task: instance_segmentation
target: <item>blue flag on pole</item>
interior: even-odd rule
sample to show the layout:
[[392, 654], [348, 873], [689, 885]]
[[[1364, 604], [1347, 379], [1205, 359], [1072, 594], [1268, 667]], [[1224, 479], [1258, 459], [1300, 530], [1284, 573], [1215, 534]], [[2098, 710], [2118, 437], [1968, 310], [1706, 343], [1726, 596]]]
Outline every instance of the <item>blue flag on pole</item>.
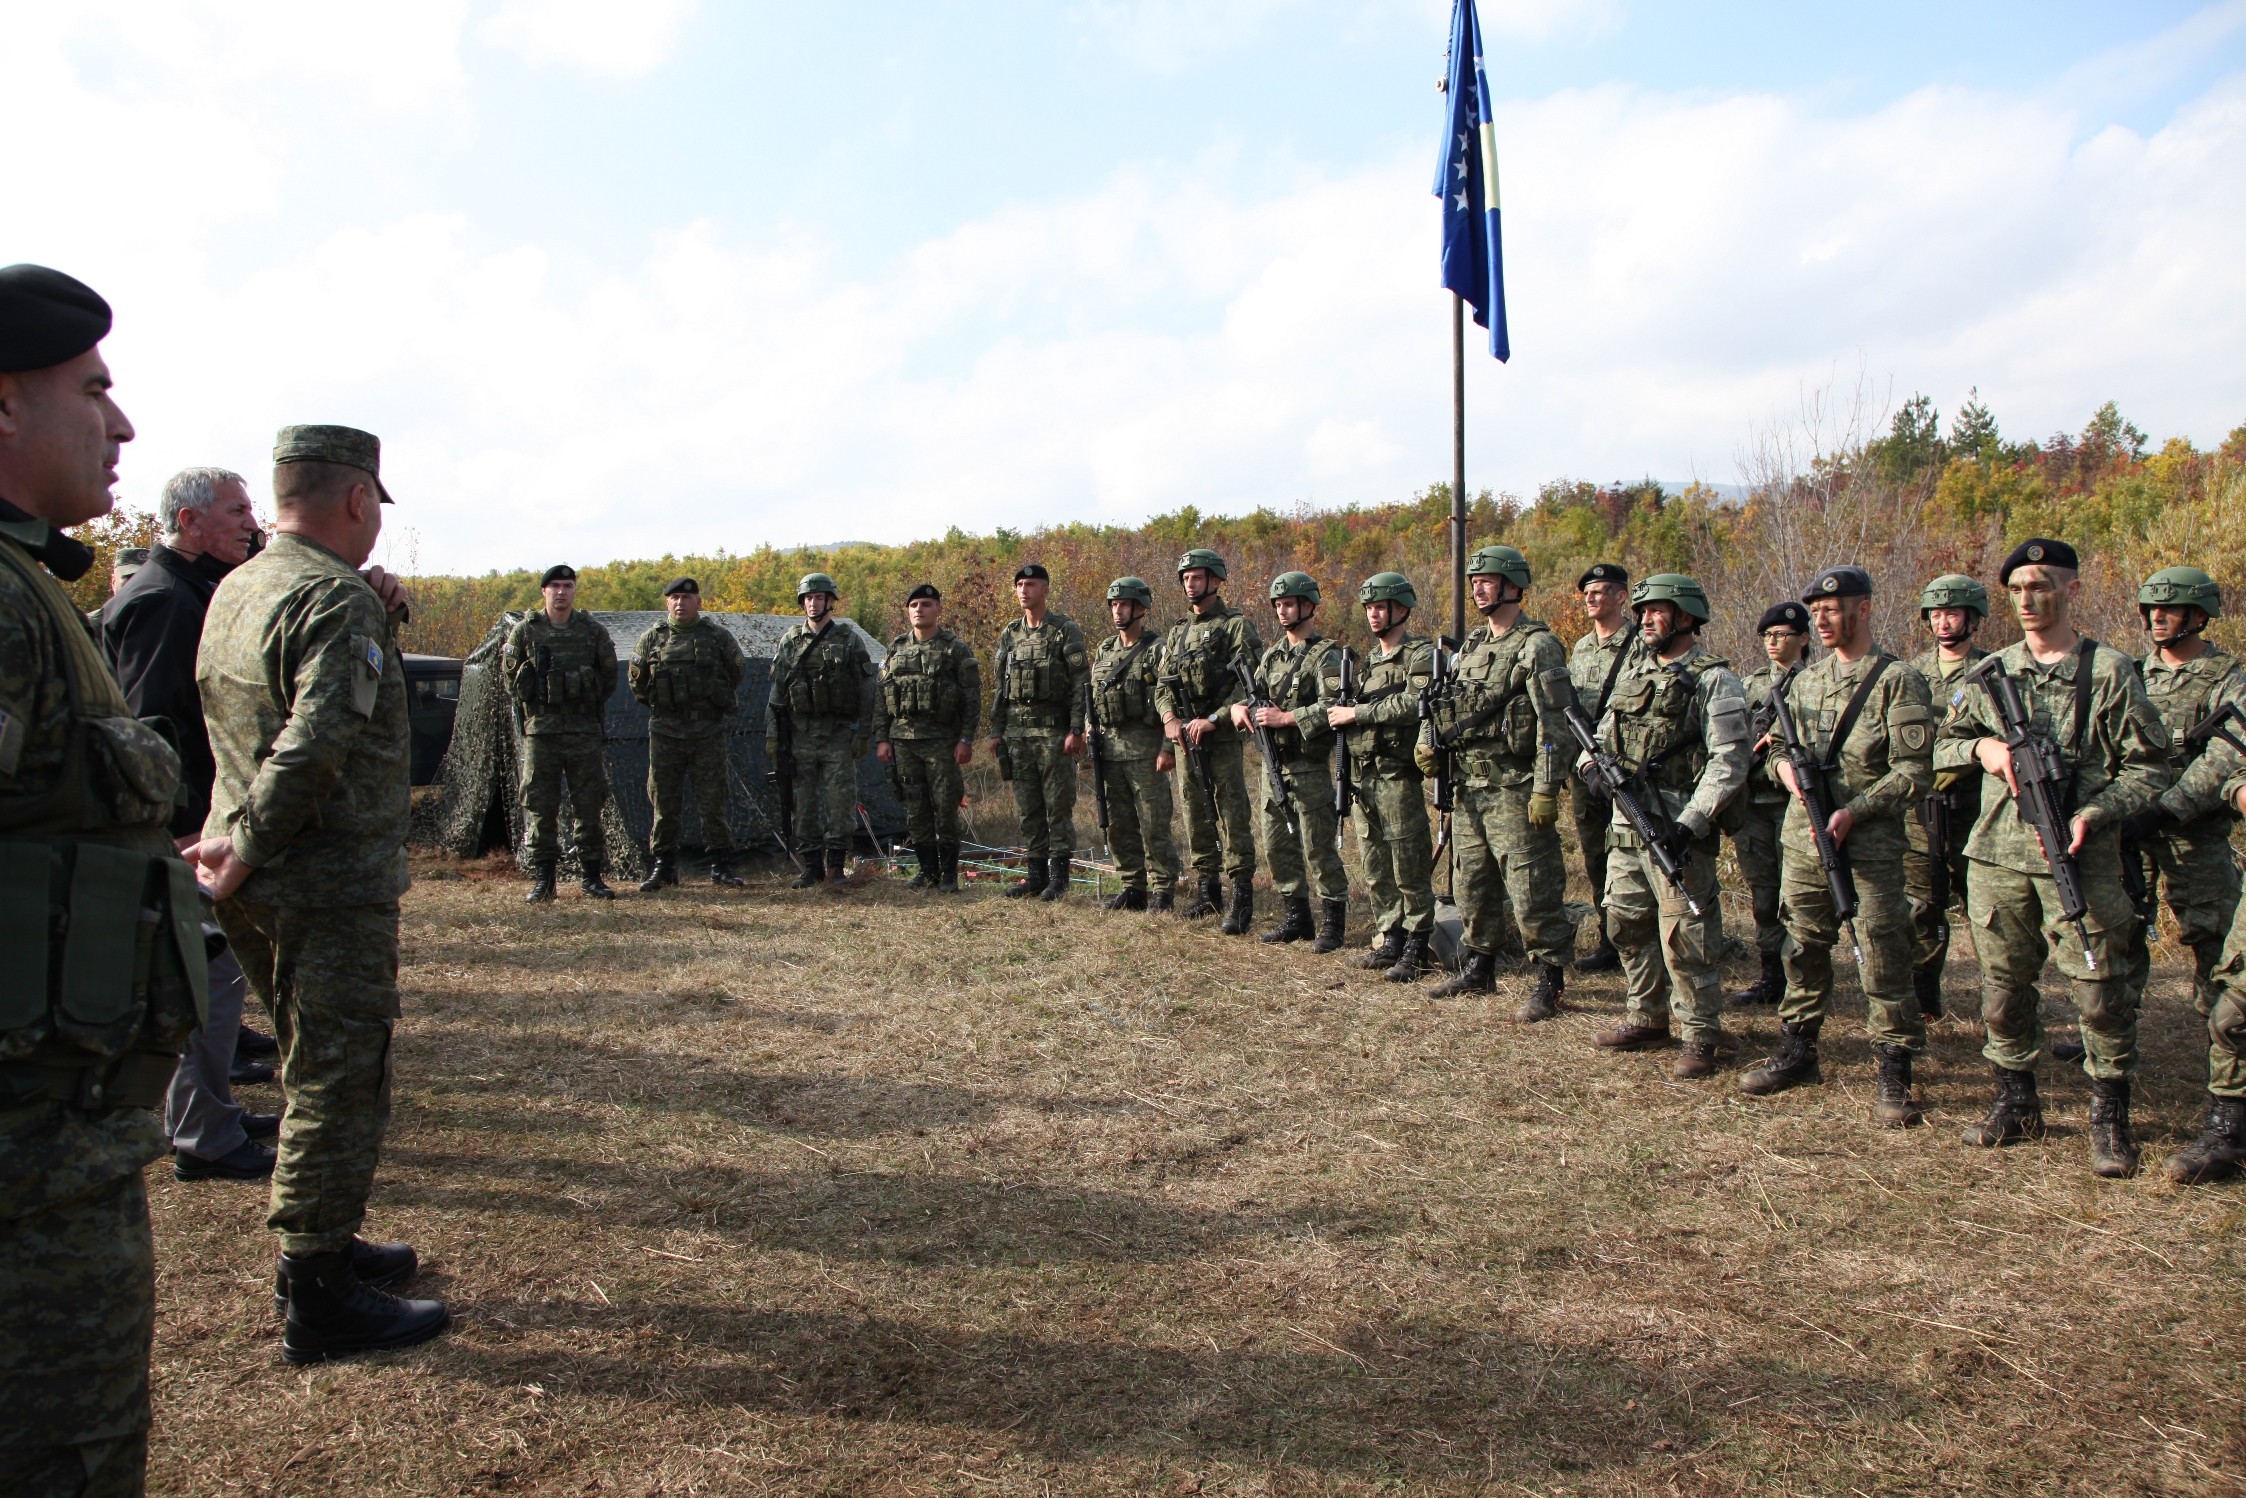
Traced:
[[1503, 287], [1498, 166], [1491, 97], [1484, 68], [1479, 24], [1473, 0], [1455, 0], [1446, 86], [1449, 126], [1433, 192], [1444, 201], [1442, 284], [1471, 306], [1476, 324], [1490, 329], [1490, 351], [1498, 361], [1508, 361], [1510, 352]]

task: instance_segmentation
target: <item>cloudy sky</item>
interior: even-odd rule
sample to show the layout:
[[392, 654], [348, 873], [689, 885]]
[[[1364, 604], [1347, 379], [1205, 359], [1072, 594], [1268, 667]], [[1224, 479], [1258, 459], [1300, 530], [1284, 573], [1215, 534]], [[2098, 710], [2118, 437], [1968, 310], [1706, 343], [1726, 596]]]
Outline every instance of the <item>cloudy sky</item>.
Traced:
[[[271, 0], [0, 1], [0, 80], [14, 117], [0, 257], [54, 263], [97, 285], [119, 309], [108, 351], [142, 438], [127, 452], [122, 498], [146, 507], [165, 473], [190, 462], [260, 471], [277, 425], [340, 420], [379, 432], [397, 495], [390, 561], [438, 572], [1097, 519], [1126, 523], [1189, 503], [1211, 511], [1389, 501], [1448, 473], [1448, 302], [1436, 286], [1436, 166], [1448, 0], [943, 0], [822, 6], [739, 0], [387, 0], [378, 6]], [[2246, 417], [2246, 1], [1987, 0], [1844, 6], [1630, 0], [1492, 0], [1482, 9], [1501, 135], [1514, 360], [1470, 367], [1469, 483], [1527, 495], [1551, 477], [1732, 480], [1752, 436], [1835, 383], [1892, 403], [1923, 389], [1947, 412], [1975, 385], [2014, 436], [2074, 427], [2109, 397], [2152, 434], [2213, 442]]]

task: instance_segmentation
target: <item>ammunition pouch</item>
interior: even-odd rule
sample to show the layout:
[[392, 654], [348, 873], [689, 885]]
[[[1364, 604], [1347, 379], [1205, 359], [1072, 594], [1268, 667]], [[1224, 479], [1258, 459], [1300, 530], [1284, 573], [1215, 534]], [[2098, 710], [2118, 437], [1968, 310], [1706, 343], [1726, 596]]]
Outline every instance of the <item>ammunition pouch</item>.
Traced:
[[112, 1061], [91, 1062], [58, 1059], [50, 1064], [38, 1055], [0, 1065], [0, 1108], [14, 1108], [49, 1099], [92, 1114], [127, 1108], [153, 1109], [164, 1103], [177, 1063], [177, 1054], [134, 1051]]

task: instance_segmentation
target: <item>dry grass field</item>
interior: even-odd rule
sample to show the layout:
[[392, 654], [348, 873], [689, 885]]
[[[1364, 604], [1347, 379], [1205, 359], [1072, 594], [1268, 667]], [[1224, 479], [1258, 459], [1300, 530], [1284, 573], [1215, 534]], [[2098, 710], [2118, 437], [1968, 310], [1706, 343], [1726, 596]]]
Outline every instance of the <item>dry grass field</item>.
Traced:
[[[1932, 1126], [1903, 1135], [1871, 1129], [1861, 1001], [1846, 992], [1826, 1046], [1829, 1085], [1761, 1102], [1667, 1078], [1667, 1057], [1595, 1054], [1589, 1038], [1619, 1007], [1615, 979], [1578, 980], [1562, 1020], [1527, 1031], [1509, 1020], [1515, 996], [1440, 1004], [1296, 948], [1270, 949], [1159, 918], [875, 887], [794, 894], [766, 872], [741, 896], [708, 888], [530, 909], [496, 869], [425, 862], [407, 905], [396, 1113], [369, 1231], [413, 1240], [458, 1329], [422, 1350], [306, 1371], [279, 1362], [261, 1190], [152, 1177], [160, 1271], [152, 1489], [169, 1494], [1070, 1494], [2231, 1492], [2246, 1484], [2240, 1189], [2173, 1190], [2156, 1168], [2195, 1129], [2203, 1055], [2170, 944], [2150, 1005], [2140, 1118], [2151, 1170], [2137, 1182], [2099, 1183], [2084, 1168], [2082, 1078], [2045, 1066], [2054, 1137], [1990, 1154], [1957, 1143], [1987, 1086], [1972, 1026], [1940, 1024], [1925, 1078]], [[1775, 1036], [1768, 1014], [1731, 1023], [1752, 1060]]]

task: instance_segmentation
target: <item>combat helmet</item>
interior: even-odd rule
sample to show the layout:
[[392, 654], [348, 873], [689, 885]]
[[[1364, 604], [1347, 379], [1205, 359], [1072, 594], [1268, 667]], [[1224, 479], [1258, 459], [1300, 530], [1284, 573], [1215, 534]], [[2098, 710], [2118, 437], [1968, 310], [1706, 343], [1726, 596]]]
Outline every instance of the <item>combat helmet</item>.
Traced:
[[1220, 581], [1228, 579], [1227, 565], [1221, 555], [1212, 549], [1198, 547], [1187, 550], [1178, 561], [1177, 571], [1181, 576], [1186, 571], [1198, 568], [1207, 570]]
[[1110, 602], [1121, 600], [1134, 602], [1146, 608], [1151, 608], [1153, 604], [1152, 590], [1145, 580], [1129, 575], [1113, 579], [1106, 592], [1106, 600]]
[[1389, 571], [1375, 574], [1365, 580], [1359, 591], [1360, 605], [1378, 602], [1390, 602], [1400, 604], [1407, 609], [1415, 609], [1417, 603], [1416, 592], [1410, 581], [1400, 573]]
[[798, 603], [806, 596], [813, 593], [825, 593], [832, 596], [839, 596], [839, 587], [831, 576], [822, 572], [816, 572], [804, 576], [800, 581], [796, 596]]
[[1525, 591], [1531, 586], [1532, 576], [1529, 562], [1523, 553], [1510, 545], [1492, 544], [1477, 549], [1470, 558], [1466, 570], [1468, 576], [1501, 576]]
[[1270, 585], [1269, 596], [1273, 602], [1290, 597], [1305, 599], [1315, 605], [1322, 601], [1318, 583], [1306, 573], [1299, 571], [1290, 571], [1277, 576]]
[[1633, 612], [1653, 603], [1671, 603], [1696, 620], [1706, 624], [1712, 615], [1705, 591], [1695, 579], [1680, 573], [1660, 573], [1645, 578], [1632, 589], [1630, 601]]
[[2219, 587], [2209, 574], [2197, 568], [2185, 566], [2174, 566], [2155, 571], [2140, 587], [2137, 598], [2140, 611], [2149, 617], [2150, 608], [2194, 606], [2202, 609], [2210, 620], [2221, 616], [2221, 597]]
[[1938, 576], [1925, 586], [1917, 603], [1922, 619], [1928, 611], [1938, 608], [1967, 609], [1983, 620], [1989, 616], [1989, 596], [1983, 584], [1968, 576], [1953, 573]]

